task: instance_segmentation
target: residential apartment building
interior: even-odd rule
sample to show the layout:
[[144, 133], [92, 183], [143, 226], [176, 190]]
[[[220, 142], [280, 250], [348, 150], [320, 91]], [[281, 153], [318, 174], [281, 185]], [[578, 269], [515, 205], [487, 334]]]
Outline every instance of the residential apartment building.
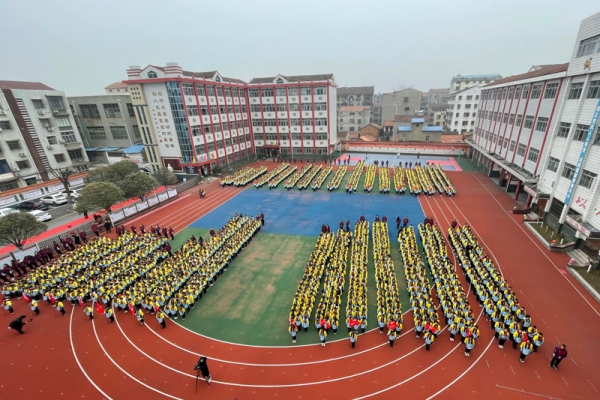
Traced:
[[450, 95], [450, 89], [448, 88], [442, 88], [440, 89], [430, 89], [427, 93], [427, 102], [428, 104], [432, 104], [447, 103], [449, 99]]
[[0, 81], [0, 192], [55, 179], [49, 171], [69, 168], [74, 172], [88, 170], [88, 161], [81, 138], [67, 102], [64, 92], [58, 91], [42, 83], [15, 81]]
[[118, 93], [94, 96], [83, 96], [69, 97], [68, 102], [82, 137], [89, 160], [95, 166], [106, 165], [126, 159], [142, 164], [144, 163], [143, 156], [144, 151], [141, 134], [130, 95], [126, 92], [116, 92]]
[[278, 75], [274, 77], [252, 79], [247, 85], [252, 123], [253, 136], [257, 154], [274, 155], [279, 154], [288, 155], [326, 155], [331, 153], [338, 141], [337, 136], [337, 123], [335, 102], [337, 98], [337, 86], [334, 81], [333, 74], [290, 76]]
[[393, 120], [396, 115], [402, 116], [405, 115], [413, 115], [421, 109], [423, 95], [421, 91], [411, 88], [401, 90], [390, 93], [384, 93], [382, 97], [382, 121]]
[[600, 239], [600, 191], [598, 177], [600, 170], [600, 125], [598, 121], [600, 114], [600, 12], [582, 20], [569, 63], [540, 67], [528, 73], [504, 79], [484, 88], [474, 143], [475, 156], [490, 163], [490, 172], [498, 175], [508, 188], [513, 179], [517, 180], [516, 187], [517, 194], [522, 187], [528, 195], [527, 203], [533, 203], [536, 210], [544, 215], [546, 221], [579, 245], [583, 245], [597, 252], [598, 246], [597, 241], [587, 239]]
[[341, 106], [338, 111], [338, 131], [343, 132], [359, 132], [364, 127], [371, 123], [371, 110], [369, 106]]
[[371, 118], [372, 122], [378, 124], [378, 125], [382, 125], [382, 120], [383, 122], [382, 116], [383, 98], [383, 94], [379, 93], [374, 95], [373, 107], [371, 113]]
[[345, 106], [364, 106], [373, 107], [374, 95], [374, 86], [365, 86], [363, 87], [341, 87], [337, 88], [337, 108]]
[[451, 94], [448, 103], [445, 122], [446, 130], [462, 134], [471, 132], [474, 130], [481, 93], [481, 86], [474, 86]]
[[429, 124], [433, 126], [439, 126], [444, 127], [446, 124], [446, 116], [448, 107], [448, 103], [429, 103], [428, 108]]
[[489, 74], [485, 75], [457, 75], [452, 77], [449, 90], [450, 90], [449, 95], [463, 90], [469, 88], [476, 86], [484, 86], [502, 78], [502, 76], [498, 74]]

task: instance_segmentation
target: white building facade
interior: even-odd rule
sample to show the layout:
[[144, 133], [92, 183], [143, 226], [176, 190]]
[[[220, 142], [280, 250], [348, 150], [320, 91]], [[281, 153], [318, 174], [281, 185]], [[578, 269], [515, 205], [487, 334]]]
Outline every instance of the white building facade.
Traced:
[[338, 115], [338, 131], [343, 132], [359, 132], [364, 127], [371, 123], [371, 110], [369, 106], [343, 106], [339, 108]]
[[56, 178], [48, 171], [70, 169], [73, 173], [88, 170], [88, 160], [83, 143], [64, 93], [53, 89], [41, 83], [13, 81], [0, 81], [0, 127], [1, 131], [0, 150], [0, 192], [54, 179]]
[[474, 131], [481, 93], [481, 86], [474, 86], [451, 94], [448, 102], [448, 106], [445, 118], [445, 126], [448, 131], [456, 132], [462, 134]]
[[280, 154], [298, 157], [318, 155], [324, 156], [330, 154], [337, 144], [336, 89], [333, 74], [289, 76], [278, 75], [274, 77], [253, 79], [247, 86], [254, 143], [257, 154], [271, 156]]
[[527, 204], [536, 204], [538, 212], [543, 212], [546, 221], [572, 239], [577, 239], [578, 245], [595, 243], [583, 240], [600, 238], [600, 191], [598, 180], [600, 172], [600, 130], [598, 122], [600, 111], [600, 12], [582, 21], [570, 63], [542, 67], [528, 73], [498, 81], [484, 88], [474, 141], [475, 156], [481, 161], [491, 162], [490, 172], [495, 174], [494, 170], [499, 167], [500, 181], [509, 187], [513, 178], [517, 180], [516, 187], [517, 195], [522, 186], [528, 194]]
[[458, 92], [471, 87], [478, 86], [482, 87], [502, 78], [502, 76], [498, 74], [488, 74], [484, 75], [457, 75], [452, 77], [449, 92], [451, 94]]

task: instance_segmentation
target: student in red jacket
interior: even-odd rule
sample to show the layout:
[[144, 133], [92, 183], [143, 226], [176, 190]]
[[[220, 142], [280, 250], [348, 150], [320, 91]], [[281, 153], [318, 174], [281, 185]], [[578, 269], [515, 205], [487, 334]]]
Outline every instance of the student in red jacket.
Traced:
[[553, 367], [556, 370], [558, 370], [558, 366], [563, 359], [566, 358], [568, 353], [566, 349], [566, 345], [565, 344], [561, 344], [561, 346], [557, 346], [554, 350], [553, 357], [549, 366], [549, 367]]

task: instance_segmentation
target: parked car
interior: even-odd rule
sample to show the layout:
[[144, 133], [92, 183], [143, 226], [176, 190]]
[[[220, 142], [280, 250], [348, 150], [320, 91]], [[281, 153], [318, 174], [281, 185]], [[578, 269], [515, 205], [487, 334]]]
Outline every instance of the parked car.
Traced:
[[20, 211], [24, 211], [43, 210], [48, 210], [48, 206], [44, 203], [40, 201], [26, 201], [17, 205], [15, 208], [16, 209]]
[[62, 194], [52, 194], [54, 195], [49, 195], [44, 197], [40, 199], [43, 203], [48, 204], [58, 205], [67, 203], [67, 198]]
[[[73, 189], [75, 190], [71, 190], [71, 197], [75, 199], [76, 199], [79, 197], [80, 193], [80, 189]], [[59, 194], [64, 196], [66, 199], [67, 195], [66, 191], [64, 191], [60, 193]]]
[[18, 210], [11, 208], [4, 208], [0, 209], [0, 217], [1, 217], [14, 213], [18, 212]]
[[36, 220], [43, 222], [48, 221], [52, 219], [52, 217], [48, 212], [39, 210], [34, 210], [34, 211], [27, 212], [32, 215], [36, 218]]

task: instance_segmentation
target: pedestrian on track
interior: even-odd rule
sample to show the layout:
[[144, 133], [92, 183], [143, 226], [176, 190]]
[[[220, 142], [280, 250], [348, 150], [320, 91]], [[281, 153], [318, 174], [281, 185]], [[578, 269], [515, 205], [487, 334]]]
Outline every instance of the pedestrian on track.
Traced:
[[469, 357], [470, 355], [471, 350], [474, 348], [475, 344], [475, 340], [472, 336], [464, 339], [465, 349], [465, 353], [464, 351], [465, 356]]
[[530, 341], [524, 340], [520, 345], [520, 353], [521, 351], [520, 357], [520, 361], [521, 363], [525, 363], [525, 358], [530, 354], [533, 352], [533, 345]]
[[427, 331], [426, 333], [425, 331], [424, 337], [426, 345], [425, 347], [426, 351], [430, 351], [430, 347], [431, 345], [435, 340], [436, 336], [431, 332]]
[[390, 330], [392, 329], [388, 330], [388, 336], [390, 347], [394, 347], [394, 343], [397, 337], [397, 334], [395, 330]]
[[351, 344], [351, 348], [355, 348], [356, 343], [358, 339], [358, 335], [353, 331], [352, 330], [349, 334], [349, 339]]
[[555, 347], [553, 355], [553, 357], [549, 366], [549, 367], [553, 367], [555, 370], [559, 370], [558, 366], [563, 359], [567, 358], [568, 352], [566, 349], [566, 345], [565, 344], [561, 344], [560, 346]]
[[156, 314], [156, 318], [160, 325], [161, 325], [162, 329], [164, 329], [166, 328], [166, 324], [165, 319], [166, 319], [165, 314], [161, 311], [159, 310]]
[[322, 327], [319, 331], [319, 336], [321, 343], [322, 346], [324, 347], [326, 344], [327, 334], [327, 330]]
[[112, 308], [107, 308], [105, 312], [105, 316], [110, 323], [113, 323], [114, 321], [114, 312]]

